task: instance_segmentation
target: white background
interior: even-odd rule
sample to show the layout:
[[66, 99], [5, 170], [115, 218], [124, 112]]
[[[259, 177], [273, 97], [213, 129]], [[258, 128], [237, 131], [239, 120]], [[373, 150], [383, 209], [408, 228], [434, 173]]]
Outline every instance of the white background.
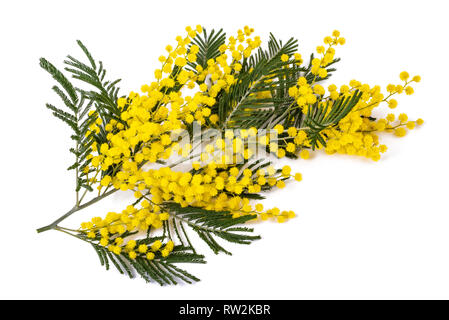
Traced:
[[[1, 154], [1, 217], [0, 298], [36, 298], [249, 299], [449, 298], [449, 239], [447, 122], [449, 118], [447, 65], [448, 37], [447, 1], [190, 1], [78, 1], [70, 3], [65, 1], [2, 1], [0, 5]], [[348, 44], [337, 49], [337, 56], [343, 58], [332, 81], [340, 85], [354, 78], [372, 84], [396, 83], [400, 72], [405, 70], [422, 76], [422, 82], [415, 86], [415, 96], [400, 96], [398, 112], [407, 112], [411, 118], [423, 117], [425, 125], [402, 138], [386, 137], [381, 139], [390, 147], [387, 154], [377, 163], [353, 157], [315, 154], [311, 160], [292, 162], [293, 170], [303, 172], [304, 182], [290, 184], [285, 190], [270, 193], [266, 204], [296, 211], [298, 217], [285, 224], [263, 223], [254, 226], [264, 238], [250, 246], [231, 245], [234, 256], [215, 256], [203, 246], [209, 264], [185, 267], [203, 280], [199, 284], [168, 287], [147, 284], [141, 279], [130, 280], [113, 270], [107, 272], [102, 269], [94, 251], [82, 242], [55, 231], [37, 234], [34, 229], [50, 222], [70, 208], [73, 202], [73, 173], [65, 170], [72, 160], [67, 150], [70, 143], [69, 130], [46, 110], [44, 103], [58, 101], [51, 90], [52, 80], [37, 64], [42, 55], [60, 67], [66, 54], [81, 55], [75, 40], [82, 39], [96, 58], [103, 59], [111, 77], [123, 77], [122, 93], [138, 90], [142, 84], [150, 82], [160, 54], [186, 26], [195, 24], [224, 29], [230, 34], [245, 25], [252, 26], [265, 41], [270, 31], [286, 40], [292, 35], [300, 40], [300, 50], [305, 57], [335, 29], [340, 29]], [[117, 195], [65, 221], [63, 225], [76, 227], [80, 221], [114, 210], [121, 210], [126, 204], [127, 195]]]

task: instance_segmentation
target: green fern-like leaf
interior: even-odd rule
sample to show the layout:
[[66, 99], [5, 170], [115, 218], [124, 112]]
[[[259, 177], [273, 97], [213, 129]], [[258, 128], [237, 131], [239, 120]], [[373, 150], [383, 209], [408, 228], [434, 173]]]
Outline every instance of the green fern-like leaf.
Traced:
[[77, 173], [75, 190], [78, 192], [81, 188], [92, 190], [84, 177], [86, 173], [79, 169], [83, 167], [82, 163], [86, 163], [86, 158], [89, 153], [92, 142], [91, 136], [86, 134], [88, 129], [95, 119], [86, 116], [92, 104], [86, 102], [85, 96], [65, 77], [63, 73], [52, 64], [44, 58], [40, 58], [40, 66], [50, 74], [58, 82], [60, 86], [53, 86], [53, 90], [60, 98], [66, 108], [66, 111], [51, 104], [46, 104], [46, 107], [51, 110], [53, 115], [68, 125], [73, 132], [71, 137], [76, 143], [75, 148], [70, 148], [70, 152], [74, 154], [76, 158], [75, 162], [67, 168], [69, 170], [76, 170]]
[[287, 71], [283, 67], [289, 63], [282, 62], [280, 58], [283, 54], [292, 55], [297, 49], [297, 40], [292, 38], [285, 43], [279, 42], [271, 34], [268, 46], [268, 51], [259, 49], [257, 54], [244, 61], [242, 70], [237, 76], [237, 82], [226, 92], [220, 98], [217, 106], [220, 126], [223, 128], [236, 127], [248, 127], [248, 123], [254, 116], [254, 111], [269, 110], [273, 108], [273, 102], [271, 99], [259, 98], [256, 95], [261, 92], [271, 91], [273, 87], [277, 85], [277, 79], [282, 79]]
[[190, 46], [192, 45], [196, 45], [199, 47], [199, 51], [197, 55], [197, 59], [195, 63], [188, 62], [188, 65], [194, 70], [197, 65], [199, 65], [206, 69], [207, 65], [207, 61], [210, 59], [214, 59], [220, 55], [219, 47], [226, 42], [226, 35], [222, 28], [218, 31], [212, 30], [208, 35], [206, 28], [203, 28], [203, 33], [196, 36], [193, 40]]
[[356, 90], [352, 96], [346, 96], [342, 95], [335, 101], [328, 101], [325, 103], [316, 103], [309, 107], [308, 111], [304, 120], [304, 124], [307, 128], [306, 131], [313, 149], [317, 147], [318, 143], [326, 147], [326, 143], [321, 134], [322, 131], [327, 128], [335, 125], [349, 113], [356, 105], [361, 98], [362, 92]]
[[255, 215], [247, 215], [235, 218], [228, 211], [213, 211], [190, 206], [182, 207], [176, 203], [168, 203], [163, 206], [175, 218], [188, 226], [197, 233], [200, 238], [207, 244], [214, 253], [222, 252], [230, 255], [231, 253], [220, 245], [217, 241], [216, 237], [223, 239], [229, 242], [241, 244], [250, 244], [252, 241], [260, 239], [260, 236], [248, 234], [253, 232], [253, 228], [239, 227], [235, 227], [253, 219]]
[[182, 246], [175, 246], [173, 250], [169, 256], [165, 258], [158, 254], [154, 260], [150, 260], [140, 257], [132, 259], [125, 253], [117, 255], [112, 253], [106, 248], [91, 242], [91, 244], [98, 256], [101, 264], [108, 270], [112, 264], [120, 274], [126, 275], [130, 278], [135, 278], [137, 274], [147, 282], [156, 282], [162, 285], [175, 285], [181, 282], [190, 283], [200, 281], [197, 277], [178, 267], [174, 264], [181, 263], [205, 263], [204, 256], [189, 252], [189, 250]]

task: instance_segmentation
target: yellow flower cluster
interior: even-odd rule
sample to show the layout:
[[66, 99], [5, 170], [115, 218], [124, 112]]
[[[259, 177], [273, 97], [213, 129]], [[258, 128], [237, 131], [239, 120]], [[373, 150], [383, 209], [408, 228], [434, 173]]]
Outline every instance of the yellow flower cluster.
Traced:
[[[401, 114], [397, 123], [394, 123], [394, 115], [390, 114], [385, 118], [375, 119], [372, 115], [373, 110], [378, 107], [384, 102], [393, 110], [397, 105], [397, 101], [391, 98], [394, 95], [403, 93], [412, 94], [413, 90], [409, 83], [420, 81], [420, 76], [415, 76], [412, 80], [406, 81], [409, 77], [407, 72], [402, 72], [400, 75], [401, 80], [405, 81], [404, 84], [395, 85], [391, 84], [386, 87], [389, 94], [385, 97], [381, 92], [381, 88], [378, 86], [371, 87], [367, 84], [362, 84], [358, 81], [354, 80], [350, 81], [349, 86], [343, 85], [340, 89], [339, 96], [342, 92], [345, 96], [353, 95], [356, 89], [362, 92], [361, 98], [356, 106], [347, 116], [340, 121], [336, 127], [330, 128], [323, 131], [327, 144], [325, 149], [326, 153], [331, 154], [338, 153], [343, 154], [364, 156], [375, 161], [379, 160], [381, 156], [387, 149], [386, 145], [379, 144], [379, 137], [378, 133], [382, 132], [393, 133], [397, 136], [404, 136], [406, 132], [406, 128], [410, 130], [414, 128], [416, 123], [419, 125], [423, 123], [422, 118], [415, 121], [408, 121], [407, 115]], [[330, 85], [329, 92], [335, 92], [336, 85]]]
[[[91, 148], [98, 153], [90, 155], [92, 166], [106, 172], [111, 166], [123, 162], [126, 167], [138, 167], [140, 163], [155, 162], [161, 159], [168, 159], [172, 153], [170, 133], [176, 130], [185, 128], [185, 124], [189, 124], [196, 121], [203, 125], [208, 119], [210, 125], [218, 122], [218, 115], [211, 113], [210, 107], [216, 103], [215, 97], [222, 90], [226, 90], [235, 82], [234, 74], [242, 69], [239, 60], [242, 56], [247, 57], [261, 42], [259, 37], [249, 38], [253, 30], [245, 26], [244, 31], [239, 30], [237, 38], [230, 37], [228, 44], [219, 48], [222, 53], [218, 58], [207, 60], [207, 69], [197, 65], [197, 73], [183, 69], [188, 61], [193, 62], [197, 60], [198, 46], [194, 45], [190, 46], [189, 51], [186, 47], [202, 28], [198, 25], [195, 30], [189, 27], [185, 28], [189, 36], [184, 38], [179, 35], [176, 39], [178, 44], [175, 48], [167, 45], [168, 56], [162, 56], [158, 59], [162, 64], [162, 68], [155, 71], [155, 76], [157, 80], [149, 85], [143, 85], [141, 89], [144, 95], [131, 92], [127, 98], [118, 99], [118, 105], [122, 110], [120, 122], [113, 120], [105, 126], [109, 143], [98, 146], [94, 143]], [[200, 89], [192, 96], [183, 97], [182, 90], [184, 86]], [[107, 175], [102, 181], [102, 186], [107, 186], [111, 180]], [[230, 53], [234, 60], [232, 64], [227, 63], [228, 56], [226, 52]], [[96, 132], [100, 129], [93, 123], [91, 130]], [[189, 146], [185, 146], [184, 155], [189, 155]], [[133, 152], [138, 144], [140, 149]], [[247, 46], [241, 45], [246, 40]], [[127, 190], [124, 184], [121, 189]], [[198, 85], [198, 81], [203, 83]]]
[[80, 231], [86, 234], [89, 239], [99, 239], [99, 245], [109, 248], [108, 250], [118, 255], [126, 251], [133, 260], [139, 255], [144, 254], [147, 259], [151, 260], [155, 257], [155, 253], [159, 250], [163, 257], [168, 256], [174, 247], [173, 241], [169, 241], [163, 246], [159, 240], [154, 242], [149, 249], [146, 244], [138, 244], [142, 241], [129, 240], [125, 245], [122, 234], [148, 230], [149, 227], [160, 228], [163, 222], [169, 218], [168, 213], [162, 212], [159, 206], [151, 204], [145, 200], [141, 202], [141, 208], [138, 209], [131, 205], [120, 213], [109, 212], [104, 219], [95, 216], [91, 221], [82, 223]]
[[[376, 161], [380, 159], [380, 154], [387, 150], [386, 145], [380, 145], [377, 132], [393, 132], [397, 136], [405, 136], [406, 128], [410, 130], [414, 128], [415, 124], [422, 124], [423, 120], [407, 121], [406, 116], [402, 116], [398, 123], [394, 124], [392, 120], [386, 119], [375, 120], [371, 115], [374, 108], [378, 107], [382, 102], [386, 102], [390, 108], [395, 109], [398, 103], [391, 96], [405, 92], [409, 96], [415, 92], [409, 83], [420, 81], [420, 76], [414, 76], [410, 81], [408, 72], [402, 72], [399, 77], [405, 83], [396, 85], [391, 84], [387, 86], [388, 95], [386, 97], [381, 92], [380, 86], [371, 86], [352, 79], [348, 85], [341, 86], [339, 90], [335, 84], [328, 85], [328, 96], [323, 86], [315, 83], [318, 77], [324, 79], [327, 75], [326, 66], [333, 61], [335, 52], [333, 46], [338, 44], [343, 45], [346, 39], [340, 37], [340, 32], [335, 30], [331, 36], [324, 38], [324, 43], [328, 45], [327, 49], [323, 46], [317, 46], [317, 53], [322, 55], [321, 59], [316, 58], [311, 61], [313, 73], [316, 77], [310, 82], [304, 77], [299, 78], [296, 85], [289, 88], [289, 95], [296, 99], [297, 106], [303, 109], [306, 114], [310, 105], [318, 101], [323, 104], [335, 101], [342, 96], [346, 98], [354, 95], [357, 90], [362, 92], [361, 98], [354, 109], [334, 127], [322, 131], [322, 135], [326, 142], [325, 153], [332, 154], [336, 153], [363, 156]], [[286, 151], [294, 152], [297, 150], [291, 142]], [[307, 140], [301, 142], [303, 146], [308, 147]]]
[[[324, 38], [324, 42], [327, 47], [322, 46], [318, 46], [316, 50], [321, 56], [321, 58], [314, 58], [311, 62], [311, 73], [315, 76], [310, 83], [305, 77], [300, 77], [297, 82], [297, 85], [289, 88], [289, 95], [295, 99], [298, 107], [302, 108], [305, 114], [307, 113], [309, 105], [313, 104], [325, 94], [325, 90], [320, 84], [316, 84], [316, 81], [327, 77], [327, 71], [326, 67], [334, 60], [335, 52], [334, 45], [342, 45], [345, 43], [345, 39], [341, 37], [339, 31], [335, 30], [332, 35]], [[335, 98], [335, 92], [330, 94]]]
[[[234, 217], [251, 214], [263, 220], [270, 218], [283, 222], [296, 215], [291, 211], [281, 211], [277, 208], [265, 210], [260, 203], [254, 205], [250, 203], [251, 196], [274, 187], [284, 188], [286, 179], [293, 177], [299, 182], [302, 178], [301, 174], [292, 175], [289, 165], [277, 170], [273, 166], [261, 167], [254, 171], [249, 167], [242, 167], [235, 165], [241, 161], [250, 159], [255, 155], [245, 139], [257, 136], [257, 142], [279, 158], [289, 155], [309, 159], [311, 144], [307, 127], [288, 127], [278, 124], [273, 128], [277, 134], [258, 135], [258, 128], [241, 129], [237, 137], [234, 131], [224, 129], [224, 137], [205, 145], [205, 151], [200, 153], [198, 161], [193, 162], [193, 168], [188, 173], [166, 166], [156, 169], [149, 169], [143, 164], [160, 162], [176, 154], [184, 158], [191, 157], [194, 148], [189, 144], [181, 145], [176, 141], [172, 141], [171, 133], [190, 127], [195, 120], [207, 128], [217, 128], [218, 114], [211, 112], [222, 89], [226, 92], [234, 85], [245, 60], [262, 44], [259, 36], [251, 37], [254, 29], [246, 27], [219, 47], [219, 55], [193, 68], [185, 69], [198, 60], [199, 47], [191, 42], [203, 29], [198, 25], [196, 28], [186, 27], [186, 37], [177, 36], [177, 47], [166, 46], [167, 55], [159, 56], [161, 67], [155, 71], [155, 81], [141, 87], [142, 94], [132, 92], [125, 98], [118, 99], [117, 104], [121, 111], [120, 119], [112, 120], [104, 126], [108, 142], [100, 145], [93, 143], [89, 166], [85, 168], [86, 172], [96, 172], [89, 180], [92, 185], [99, 181], [98, 190], [111, 188], [133, 191], [140, 202], [140, 207], [129, 206], [120, 213], [109, 212], [105, 219], [95, 218], [81, 225], [81, 231], [118, 255], [124, 250], [133, 259], [142, 255], [151, 260], [159, 250], [164, 258], [174, 249], [171, 240], [164, 245], [158, 240], [150, 246], [131, 240], [124, 244], [121, 236], [126, 233], [162, 227], [169, 215], [164, 209], [164, 203], [168, 202], [210, 210], [231, 212]], [[310, 72], [313, 77], [300, 76], [293, 87], [288, 88], [288, 95], [294, 99], [290, 109], [299, 108], [305, 115], [313, 105], [332, 105], [338, 99], [351, 97], [361, 91], [361, 98], [353, 109], [335, 125], [323, 130], [320, 134], [326, 143], [324, 149], [327, 154], [336, 153], [363, 156], [377, 161], [388, 148], [379, 143], [379, 132], [391, 132], [398, 136], [404, 136], [407, 131], [424, 122], [420, 119], [410, 122], [406, 114], [400, 114], [397, 119], [392, 113], [381, 119], [375, 119], [371, 114], [383, 101], [392, 109], [396, 108], [397, 102], [393, 96], [404, 92], [408, 95], [413, 94], [412, 82], [420, 82], [420, 76], [411, 78], [407, 72], [400, 73], [401, 84], [387, 86], [388, 95], [382, 94], [380, 86], [372, 86], [353, 80], [339, 88], [334, 84], [328, 85], [327, 90], [318, 82], [328, 77], [326, 67], [334, 61], [335, 45], [343, 45], [345, 41], [337, 30], [324, 39], [325, 46], [318, 46], [316, 50], [320, 57], [312, 59]], [[279, 56], [287, 69], [290, 64], [302, 65], [303, 61], [300, 53], [294, 53], [292, 58], [285, 54]], [[103, 123], [96, 113], [90, 113], [90, 117], [97, 117], [89, 130], [98, 133]], [[271, 98], [271, 92], [256, 92], [257, 97]], [[184, 89], [196, 89], [195, 93], [186, 96]]]
[[[157, 228], [161, 226], [160, 221], [166, 220], [166, 216], [162, 213], [162, 218], [158, 218], [159, 206], [166, 201], [173, 201], [184, 207], [189, 205], [217, 211], [228, 210], [237, 216], [256, 212], [249, 203], [249, 199], [243, 195], [248, 194], [254, 194], [272, 187], [285, 188], [284, 180], [290, 178], [291, 167], [286, 166], [281, 170], [277, 170], [272, 166], [259, 169], [255, 173], [250, 169], [239, 170], [236, 166], [220, 165], [210, 162], [205, 166], [199, 168], [195, 162], [193, 166], [194, 172], [175, 171], [168, 167], [146, 170], [138, 169], [133, 175], [129, 173], [116, 176], [112, 182], [116, 188], [125, 184], [130, 189], [134, 190], [137, 198], [146, 197], [154, 206], [144, 206], [144, 213], [140, 213], [139, 218], [145, 218], [147, 225], [142, 224], [142, 220], [133, 220], [133, 226], [144, 230], [151, 225]], [[133, 207], [128, 207], [126, 212], [135, 214]], [[297, 174], [294, 178], [299, 181], [301, 176]], [[145, 199], [143, 203], [149, 204]], [[130, 229], [126, 228], [123, 232]]]
[[[307, 133], [303, 130], [299, 129], [295, 127], [290, 127], [286, 130], [282, 124], [278, 124], [273, 128], [276, 132], [278, 136], [284, 133], [284, 137], [278, 138], [270, 133], [266, 135], [259, 136], [258, 144], [265, 145], [269, 148], [267, 149], [278, 158], [282, 158], [288, 154], [296, 154], [298, 150], [302, 150], [299, 152], [299, 156], [304, 159], [309, 159], [309, 151], [305, 148], [310, 148], [310, 143], [307, 137]], [[285, 142], [281, 145], [285, 146], [284, 148], [279, 146], [282, 142]]]
[[[226, 165], [219, 166], [212, 162], [195, 173], [175, 171], [166, 166], [156, 170], [152, 169], [147, 171], [139, 170], [134, 179], [130, 189], [136, 188], [135, 193], [136, 198], [146, 198], [140, 202], [141, 209], [131, 205], [120, 213], [109, 212], [104, 220], [96, 216], [89, 222], [81, 223], [81, 229], [90, 239], [100, 237], [100, 245], [107, 247], [112, 252], [120, 254], [123, 248], [117, 241], [125, 232], [146, 231], [150, 227], [157, 229], [162, 227], [163, 221], [167, 221], [170, 215], [159, 207], [166, 201], [173, 201], [184, 207], [188, 205], [216, 211], [230, 211], [234, 217], [250, 214], [259, 216], [263, 220], [274, 218], [281, 223], [295, 216], [293, 211], [280, 211], [277, 207], [263, 211], [263, 205], [259, 203], [254, 206], [250, 205], [250, 199], [241, 195], [245, 193], [258, 193], [262, 190], [276, 186], [281, 189], [285, 187], [284, 180], [291, 177], [291, 170], [290, 166], [284, 166], [281, 170], [277, 170], [272, 166], [260, 169], [255, 172], [248, 168], [241, 171], [234, 166], [227, 169]], [[118, 186], [124, 184], [130, 185], [129, 176], [120, 182], [119, 176], [114, 183]], [[298, 173], [293, 177], [298, 181], [302, 180], [302, 175]], [[171, 251], [166, 247], [166, 251], [162, 251], [163, 256]], [[142, 194], [141, 190], [149, 190], [146, 194]], [[111, 237], [115, 237], [113, 242], [109, 241]], [[134, 251], [129, 251], [131, 258]], [[128, 245], [124, 248], [130, 249]]]
[[[329, 154], [357, 155], [377, 161], [388, 148], [379, 142], [383, 133], [401, 137], [423, 123], [423, 119], [411, 120], [406, 113], [381, 115], [380, 105], [396, 110], [398, 103], [395, 96], [414, 94], [413, 84], [421, 81], [420, 76], [412, 76], [406, 71], [399, 73], [400, 82], [381, 87], [354, 80], [342, 85], [324, 84], [334, 71], [335, 49], [346, 42], [337, 29], [327, 36], [306, 64], [298, 50], [298, 41], [293, 38], [283, 42], [270, 35], [267, 49], [261, 48], [261, 37], [253, 35], [255, 30], [246, 26], [227, 38], [223, 30], [208, 32], [199, 26], [185, 28], [185, 33], [176, 37], [173, 45], [167, 45], [152, 78], [137, 91], [119, 97], [117, 81], [105, 80], [105, 71], [101, 62], [97, 62], [82, 43], [77, 41], [88, 60], [87, 64], [69, 56], [65, 70], [74, 78], [93, 87], [85, 89], [72, 84], [65, 75], [42, 57], [39, 64], [60, 84], [55, 89], [68, 111], [46, 104], [55, 116], [70, 126], [75, 146], [69, 150], [75, 155], [75, 162], [67, 169], [76, 171], [75, 206], [54, 222], [37, 230], [41, 232], [53, 229], [73, 236], [92, 245], [106, 269], [112, 264], [123, 274], [138, 274], [146, 280], [165, 284], [198, 281], [196, 277], [172, 264], [181, 262], [204, 263], [204, 256], [197, 253], [184, 227], [189, 228], [214, 252], [231, 253], [221, 246], [221, 240], [233, 243], [248, 244], [260, 238], [244, 223], [255, 220], [270, 220], [281, 223], [295, 217], [295, 213], [275, 207], [265, 208], [261, 201], [266, 191], [285, 188], [288, 180], [302, 181], [302, 173], [293, 173], [289, 165], [276, 169], [271, 163], [273, 158], [310, 159], [312, 149]], [[63, 227], [59, 224], [73, 214], [107, 197], [117, 191], [132, 191], [135, 198], [125, 209], [86, 221], [76, 230]], [[98, 194], [86, 199], [95, 190]]]

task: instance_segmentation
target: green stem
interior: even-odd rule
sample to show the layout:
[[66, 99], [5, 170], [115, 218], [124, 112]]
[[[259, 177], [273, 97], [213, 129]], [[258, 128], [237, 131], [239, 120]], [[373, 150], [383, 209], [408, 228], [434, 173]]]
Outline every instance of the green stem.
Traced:
[[[106, 190], [102, 195], [98, 196], [83, 204], [79, 206], [79, 204], [87, 193], [87, 189], [78, 201], [78, 192], [77, 195], [77, 201], [74, 207], [62, 216], [56, 220], [52, 223], [48, 225], [37, 229], [38, 234], [39, 233], [57, 228], [58, 224], [70, 216], [74, 213], [83, 209], [95, 203], [117, 191], [119, 189], [115, 189], [108, 191]], [[186, 158], [179, 161], [171, 165], [170, 168], [171, 168], [190, 159]], [[145, 164], [142, 162], [139, 166], [139, 168]], [[200, 145], [198, 145], [190, 151], [192, 151]], [[99, 172], [94, 176], [96, 177]]]
[[100, 196], [96, 197], [85, 203], [81, 205], [77, 206], [75, 206], [62, 216], [56, 220], [52, 223], [44, 227], [37, 229], [38, 234], [39, 233], [53, 229], [55, 229], [58, 225], [61, 222], [70, 216], [74, 213], [88, 207], [93, 204], [110, 195], [118, 190], [119, 189], [113, 189], [108, 192], [104, 193]]

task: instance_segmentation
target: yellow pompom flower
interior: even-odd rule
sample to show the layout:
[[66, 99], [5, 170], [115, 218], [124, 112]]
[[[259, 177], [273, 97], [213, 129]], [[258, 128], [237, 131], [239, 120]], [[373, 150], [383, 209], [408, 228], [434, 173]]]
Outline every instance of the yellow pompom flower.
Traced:
[[175, 64], [176, 65], [180, 67], [182, 67], [186, 65], [186, 59], [182, 57], [178, 57], [177, 59], [176, 57]]
[[162, 245], [162, 242], [159, 240], [155, 241], [151, 246], [151, 250], [156, 251], [160, 249]]
[[413, 77], [412, 80], [417, 83], [419, 83], [421, 80], [421, 76], [417, 75]]
[[403, 113], [402, 113], [398, 116], [398, 120], [402, 123], [404, 123], [408, 121], [408, 117], [407, 114]]
[[282, 170], [282, 175], [285, 176], [289, 176], [291, 172], [291, 167], [287, 165], [283, 167]]
[[408, 95], [412, 95], [414, 93], [414, 89], [410, 86], [407, 86], [405, 89], [406, 94]]
[[141, 253], [146, 253], [148, 249], [147, 245], [143, 244], [141, 244], [140, 246], [139, 244], [138, 251]]
[[304, 150], [301, 150], [300, 154], [299, 154], [301, 158], [307, 160], [305, 159], [309, 159], [310, 155], [308, 150], [306, 149], [302, 149]]
[[125, 246], [126, 249], [130, 250], [134, 249], [136, 245], [136, 241], [134, 240], [130, 240]]
[[103, 186], [108, 186], [110, 183], [112, 179], [109, 175], [107, 175], [103, 177], [100, 183]]
[[[396, 96], [404, 92], [408, 95], [415, 93], [410, 83], [420, 82], [421, 77], [416, 75], [412, 77], [405, 71], [400, 74], [401, 84], [393, 83], [386, 86], [366, 84], [354, 79], [341, 87], [331, 84], [325, 89], [320, 81], [328, 77], [328, 67], [335, 59], [336, 46], [346, 43], [337, 29], [324, 39], [325, 44], [315, 47], [318, 54], [310, 62], [309, 75], [299, 77], [297, 65], [303, 64], [302, 54], [291, 51], [277, 56], [269, 73], [262, 75], [256, 57], [262, 42], [260, 37], [251, 35], [254, 30], [247, 26], [239, 30], [217, 46], [217, 56], [200, 62], [200, 47], [196, 43], [208, 42], [201, 26], [186, 27], [182, 35], [176, 36], [176, 44], [165, 46], [166, 54], [159, 57], [153, 80], [142, 85], [137, 91], [110, 101], [118, 107], [111, 112], [103, 112], [93, 95], [92, 110], [85, 114], [87, 127], [77, 139], [79, 155], [77, 170], [81, 189], [94, 190], [91, 201], [84, 191], [78, 189], [74, 211], [103, 198], [114, 191], [132, 191], [136, 199], [121, 211], [107, 213], [104, 218], [94, 217], [76, 230], [59, 228], [95, 245], [102, 260], [110, 258], [110, 252], [117, 255], [115, 262], [121, 265], [122, 256], [132, 271], [147, 260], [157, 259], [157, 263], [171, 263], [167, 259], [176, 246], [172, 239], [178, 239], [177, 253], [186, 249], [179, 237], [175, 237], [177, 226], [193, 227], [197, 223], [204, 223], [212, 232], [216, 225], [207, 219], [226, 219], [222, 212], [229, 212], [229, 218], [259, 217], [263, 220], [271, 219], [282, 223], [295, 216], [294, 211], [281, 211], [278, 207], [266, 210], [261, 203], [252, 203], [264, 192], [277, 188], [284, 189], [288, 179], [302, 180], [301, 172], [293, 174], [290, 165], [278, 167], [267, 163], [276, 157], [310, 159], [310, 150], [324, 151], [328, 154], [343, 154], [365, 157], [377, 162], [388, 147], [380, 142], [383, 134], [393, 134], [400, 137], [424, 122], [421, 118], [412, 122], [404, 112], [397, 117], [393, 114], [381, 115], [380, 105], [395, 109], [398, 105]], [[217, 131], [217, 135], [206, 141], [194, 141], [196, 123], [200, 125], [200, 138], [207, 130]], [[182, 220], [182, 211], [195, 214], [199, 220]], [[108, 95], [115, 96], [114, 83], [103, 81], [109, 84]], [[259, 151], [269, 152], [268, 159], [258, 160]], [[151, 269], [144, 268], [148, 277], [155, 279]], [[161, 237], [151, 238], [149, 234], [160, 231]], [[184, 141], [184, 131], [189, 139]], [[167, 268], [168, 273], [176, 269]], [[344, 105], [352, 106], [350, 111]], [[152, 242], [148, 239], [160, 239]]]
[[409, 77], [409, 73], [405, 71], [404, 71], [400, 73], [400, 79], [404, 81], [406, 81]]
[[155, 258], [155, 254], [153, 252], [149, 252], [146, 254], [146, 258], [149, 260], [153, 260]]
[[398, 127], [400, 128], [395, 129], [394, 134], [399, 137], [402, 137], [406, 135], [406, 129], [402, 127]]
[[295, 137], [297, 134], [297, 129], [294, 127], [290, 127], [287, 131], [289, 136], [291, 137]]
[[398, 103], [397, 100], [393, 99], [391, 99], [388, 103], [389, 108], [393, 109], [397, 107]]
[[386, 120], [390, 122], [394, 121], [395, 119], [395, 115], [393, 114], [389, 114], [386, 116]]
[[278, 180], [276, 183], [276, 185], [278, 188], [283, 189], [285, 186], [285, 182], [282, 180]]
[[408, 123], [407, 121], [406, 127], [410, 130], [414, 129], [415, 127], [415, 122], [413, 121], [409, 121]]
[[284, 127], [280, 124], [279, 124], [275, 126], [274, 127], [273, 129], [277, 131], [278, 135], [279, 134], [283, 133], [284, 129]]

